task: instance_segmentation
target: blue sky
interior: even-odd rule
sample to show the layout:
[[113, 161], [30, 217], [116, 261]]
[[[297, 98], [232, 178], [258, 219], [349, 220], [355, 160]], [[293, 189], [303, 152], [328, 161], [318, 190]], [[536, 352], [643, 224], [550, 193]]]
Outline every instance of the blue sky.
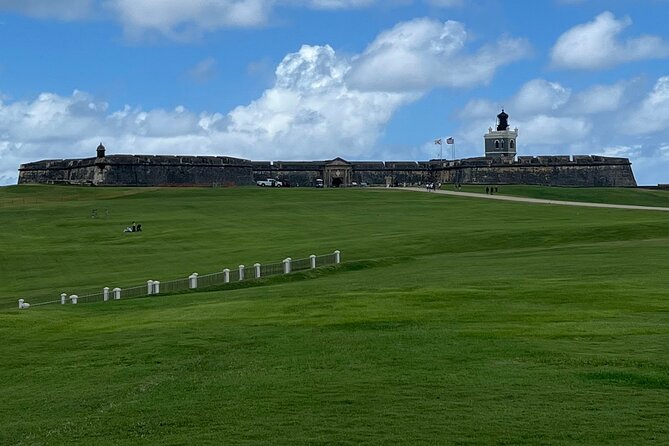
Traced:
[[669, 32], [665, 20], [669, 15], [669, 0], [545, 0], [541, 1], [391, 0], [0, 0], [0, 184], [16, 184], [18, 164], [43, 159], [90, 157], [101, 140], [110, 154], [128, 153], [227, 155], [262, 160], [330, 159], [339, 156], [351, 160], [425, 160], [439, 156], [435, 138], [454, 136], [457, 158], [483, 155], [483, 135], [503, 105], [509, 114], [511, 127], [519, 127], [518, 155], [595, 154], [630, 157], [638, 184], [669, 183]]

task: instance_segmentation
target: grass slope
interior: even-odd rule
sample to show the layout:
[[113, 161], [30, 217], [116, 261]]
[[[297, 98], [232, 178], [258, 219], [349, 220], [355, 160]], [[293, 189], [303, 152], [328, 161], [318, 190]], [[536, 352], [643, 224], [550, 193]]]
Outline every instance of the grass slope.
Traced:
[[[498, 194], [542, 199], [585, 202], [618, 204], [644, 206], [669, 207], [669, 190], [663, 190], [628, 188], [613, 188], [609, 187], [597, 188], [556, 187], [520, 185], [503, 185], [498, 187]], [[464, 185], [460, 190], [464, 192], [480, 193], [485, 194], [486, 186]], [[455, 190], [453, 185], [449, 184], [441, 186], [445, 190]]]
[[[669, 303], [666, 297], [669, 230], [663, 213], [502, 203], [426, 194], [392, 193], [381, 190], [127, 189], [23, 188], [0, 188], [0, 223], [17, 231], [0, 235], [3, 250], [1, 294], [6, 310], [0, 312], [3, 402], [0, 406], [0, 444], [242, 444], [261, 443], [296, 444], [329, 443], [360, 444], [661, 444], [669, 441], [666, 401], [669, 396]], [[260, 286], [90, 305], [46, 306], [23, 311], [9, 309], [19, 292], [39, 293], [68, 286], [91, 286], [116, 281], [140, 283], [148, 277], [168, 279], [195, 271], [212, 271], [225, 266], [326, 252], [342, 249], [345, 266], [287, 280], [279, 277]], [[122, 228], [134, 219], [146, 227], [143, 234], [121, 234]], [[108, 218], [90, 219], [92, 207], [110, 210]]]

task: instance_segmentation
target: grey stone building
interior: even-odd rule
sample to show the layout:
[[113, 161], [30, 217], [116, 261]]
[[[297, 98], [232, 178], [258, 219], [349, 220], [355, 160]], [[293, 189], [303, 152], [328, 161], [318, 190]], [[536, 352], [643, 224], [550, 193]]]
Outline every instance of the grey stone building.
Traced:
[[515, 158], [516, 154], [516, 142], [518, 135], [518, 129], [510, 130], [508, 122], [509, 115], [502, 109], [501, 113], [497, 115], [498, 123], [496, 129], [489, 128], [487, 133], [484, 135], [485, 147], [485, 156], [488, 158]]

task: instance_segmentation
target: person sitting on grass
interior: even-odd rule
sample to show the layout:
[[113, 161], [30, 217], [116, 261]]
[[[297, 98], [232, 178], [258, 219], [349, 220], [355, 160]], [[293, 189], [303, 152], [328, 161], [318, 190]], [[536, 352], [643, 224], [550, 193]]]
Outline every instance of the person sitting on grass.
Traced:
[[142, 225], [137, 223], [133, 222], [132, 226], [126, 227], [123, 232], [141, 232], [142, 230]]

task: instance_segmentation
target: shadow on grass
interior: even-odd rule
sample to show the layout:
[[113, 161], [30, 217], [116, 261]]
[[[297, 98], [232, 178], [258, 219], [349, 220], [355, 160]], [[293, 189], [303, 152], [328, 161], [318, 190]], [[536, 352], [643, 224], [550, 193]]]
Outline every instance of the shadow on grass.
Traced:
[[393, 257], [381, 259], [373, 259], [345, 262], [340, 264], [286, 274], [258, 278], [224, 284], [220, 284], [172, 293], [161, 293], [161, 296], [183, 295], [204, 292], [224, 291], [267, 286], [317, 279], [318, 278], [351, 271], [356, 271], [389, 266], [410, 261], [415, 258], [406, 256], [407, 257]]
[[614, 385], [620, 385], [651, 389], [669, 389], [669, 379], [667, 376], [649, 375], [636, 372], [609, 370], [582, 374], [583, 378], [589, 381], [594, 381]]

